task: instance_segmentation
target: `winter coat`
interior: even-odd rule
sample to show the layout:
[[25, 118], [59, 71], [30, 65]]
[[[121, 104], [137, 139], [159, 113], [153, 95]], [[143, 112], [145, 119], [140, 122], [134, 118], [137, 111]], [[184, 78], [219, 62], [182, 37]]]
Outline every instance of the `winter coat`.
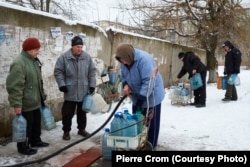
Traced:
[[197, 56], [192, 52], [188, 52], [186, 53], [185, 54], [183, 60], [183, 65], [181, 70], [177, 76], [177, 78], [182, 78], [187, 72], [189, 75], [188, 79], [189, 77], [190, 79], [193, 75], [192, 71], [195, 69], [196, 71], [196, 73], [200, 73], [204, 71], [205, 69], [206, 71], [206, 66], [202, 63], [199, 57]]
[[231, 74], [237, 73], [236, 74], [240, 73], [240, 70], [241, 60], [242, 62], [241, 57], [241, 51], [240, 53], [239, 49], [235, 48], [231, 42], [227, 41], [227, 46], [231, 49], [226, 53], [225, 58], [224, 74], [230, 75]]
[[67, 86], [68, 92], [64, 93], [64, 99], [68, 101], [70, 101], [81, 102], [86, 94], [90, 86], [91, 87], [96, 87], [96, 68], [89, 54], [83, 51], [78, 58], [78, 61], [77, 59], [72, 53], [71, 49], [70, 49], [64, 53], [57, 59], [56, 64], [54, 70], [54, 75], [59, 88], [63, 86]]
[[22, 50], [21, 54], [16, 57], [12, 64], [11, 64], [9, 73], [7, 77], [6, 84], [8, 95], [9, 93], [8, 99], [11, 106], [15, 108], [22, 108], [23, 112], [35, 110], [40, 108], [42, 100], [45, 100], [46, 96], [44, 92], [42, 78], [40, 61], [38, 61], [31, 56], [26, 52]]
[[125, 65], [121, 63], [121, 67], [122, 83], [125, 84], [126, 83], [132, 90], [132, 98], [133, 104], [136, 104], [139, 96], [140, 97], [141, 96], [148, 97], [149, 102], [149, 106], [147, 106], [147, 102], [145, 101], [142, 105], [143, 108], [152, 107], [157, 105], [161, 103], [164, 98], [165, 94], [165, 92], [162, 78], [159, 72], [158, 72], [156, 76], [150, 80], [150, 76], [152, 72], [156, 66], [153, 56], [146, 52], [135, 48], [134, 51], [133, 65], [129, 68]]

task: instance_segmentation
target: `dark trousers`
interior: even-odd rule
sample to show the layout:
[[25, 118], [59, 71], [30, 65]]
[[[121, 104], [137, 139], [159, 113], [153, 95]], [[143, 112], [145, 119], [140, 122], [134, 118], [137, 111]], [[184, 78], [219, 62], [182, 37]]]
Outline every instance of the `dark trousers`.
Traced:
[[[226, 89], [225, 98], [230, 99], [232, 99], [237, 100], [238, 96], [237, 98], [237, 91], [235, 85], [229, 85], [227, 82], [226, 86]], [[228, 74], [230, 75], [227, 75], [227, 80], [228, 82], [228, 80], [232, 74]]]
[[86, 112], [82, 110], [82, 102], [64, 101], [62, 108], [62, 122], [63, 126], [62, 129], [64, 132], [68, 132], [71, 131], [72, 119], [75, 113], [75, 109], [76, 110], [77, 118], [77, 127], [79, 130], [81, 129], [85, 130], [87, 121]]
[[[161, 111], [161, 104], [159, 104], [154, 107], [149, 109], [149, 113], [151, 110], [153, 113], [153, 117], [150, 122], [149, 124], [148, 135], [148, 140], [152, 145], [154, 149], [157, 146], [158, 142], [159, 133], [160, 129], [160, 125]], [[145, 117], [146, 115], [147, 109], [145, 108], [142, 113]], [[134, 105], [133, 107], [133, 113], [137, 112], [136, 111], [136, 107]]]
[[206, 104], [206, 78], [207, 72], [205, 69], [204, 71], [199, 74], [201, 74], [201, 78], [203, 85], [203, 86], [193, 91], [194, 93], [194, 103], [201, 104]]
[[40, 109], [38, 109], [31, 111], [26, 111], [28, 112], [23, 111], [22, 114], [26, 120], [27, 122], [27, 141], [23, 142], [19, 142], [17, 143], [17, 147], [18, 149], [22, 149], [29, 146], [29, 144], [39, 142], [41, 141], [40, 135], [41, 137], [41, 118]]

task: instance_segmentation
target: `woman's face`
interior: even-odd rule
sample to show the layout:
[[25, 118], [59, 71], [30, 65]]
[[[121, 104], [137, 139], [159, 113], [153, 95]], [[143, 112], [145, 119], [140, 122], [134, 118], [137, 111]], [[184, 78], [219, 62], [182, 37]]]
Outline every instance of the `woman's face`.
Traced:
[[132, 64], [128, 62], [124, 59], [122, 58], [121, 58], [119, 60], [122, 64], [130, 66]]

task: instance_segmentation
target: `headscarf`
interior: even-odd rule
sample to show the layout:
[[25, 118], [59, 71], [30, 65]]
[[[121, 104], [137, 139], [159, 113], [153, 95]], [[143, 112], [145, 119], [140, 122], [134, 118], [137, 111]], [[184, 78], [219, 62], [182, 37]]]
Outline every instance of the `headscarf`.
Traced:
[[132, 63], [133, 65], [134, 59], [134, 47], [132, 45], [128, 44], [120, 44], [116, 50], [116, 57], [115, 57], [119, 62], [121, 57], [123, 59], [131, 65]]

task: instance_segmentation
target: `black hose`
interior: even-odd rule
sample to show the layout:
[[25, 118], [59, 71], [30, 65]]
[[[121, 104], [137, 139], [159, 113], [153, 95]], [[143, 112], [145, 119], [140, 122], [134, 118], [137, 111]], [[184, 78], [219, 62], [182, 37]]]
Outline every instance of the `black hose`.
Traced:
[[36, 163], [41, 163], [39, 162], [45, 161], [57, 155], [63, 151], [79, 143], [88, 139], [93, 136], [105, 127], [105, 126], [112, 118], [114, 114], [119, 107], [123, 101], [127, 96], [125, 96], [127, 95], [123, 96], [116, 106], [114, 110], [110, 115], [106, 121], [96, 130], [88, 136], [82, 139], [76, 141], [70, 144], [55, 152], [54, 153], [47, 156], [43, 158], [37, 160], [31, 161], [26, 162], [18, 164], [7, 166], [5, 167], [17, 167], [24, 166]]

